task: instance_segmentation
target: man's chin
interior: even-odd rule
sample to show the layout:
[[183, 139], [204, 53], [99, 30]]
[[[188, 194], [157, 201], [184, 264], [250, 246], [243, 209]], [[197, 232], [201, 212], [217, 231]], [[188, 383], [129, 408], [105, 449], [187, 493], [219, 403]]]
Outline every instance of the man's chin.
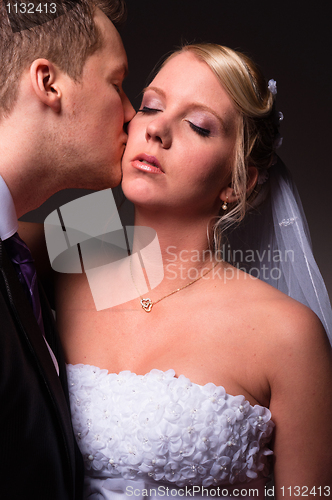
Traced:
[[122, 179], [122, 175], [121, 173], [119, 174], [110, 176], [110, 177], [102, 179], [96, 180], [98, 179], [93, 179], [85, 185], [84, 186], [80, 186], [81, 188], [88, 189], [96, 191], [100, 191], [112, 188], [114, 188], [120, 185]]
[[122, 181], [122, 170], [120, 164], [117, 170], [112, 170], [110, 178], [110, 185], [109, 187], [113, 188], [119, 186]]
[[113, 164], [107, 167], [106, 175], [103, 176], [103, 179], [100, 178], [100, 185], [97, 189], [99, 190], [117, 187], [121, 183], [122, 179], [122, 171], [120, 162], [119, 161], [116, 165]]

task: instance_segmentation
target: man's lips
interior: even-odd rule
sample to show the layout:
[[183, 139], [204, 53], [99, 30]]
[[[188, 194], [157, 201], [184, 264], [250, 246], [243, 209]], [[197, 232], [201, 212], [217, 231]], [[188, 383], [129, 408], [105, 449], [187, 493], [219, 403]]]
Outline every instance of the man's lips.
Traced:
[[135, 157], [133, 161], [131, 162], [133, 167], [146, 172], [153, 173], [157, 173], [159, 174], [164, 173], [158, 160], [156, 157], [144, 153]]

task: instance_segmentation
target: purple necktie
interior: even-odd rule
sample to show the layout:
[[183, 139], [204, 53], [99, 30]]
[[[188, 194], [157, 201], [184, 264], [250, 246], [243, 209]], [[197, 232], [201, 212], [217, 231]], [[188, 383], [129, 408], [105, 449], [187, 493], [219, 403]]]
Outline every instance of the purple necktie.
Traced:
[[44, 328], [40, 301], [39, 297], [37, 277], [34, 261], [29, 249], [22, 239], [19, 236], [17, 232], [15, 234], [3, 242], [4, 243], [8, 254], [16, 270], [19, 279], [28, 297], [38, 324], [43, 335], [44, 335]]

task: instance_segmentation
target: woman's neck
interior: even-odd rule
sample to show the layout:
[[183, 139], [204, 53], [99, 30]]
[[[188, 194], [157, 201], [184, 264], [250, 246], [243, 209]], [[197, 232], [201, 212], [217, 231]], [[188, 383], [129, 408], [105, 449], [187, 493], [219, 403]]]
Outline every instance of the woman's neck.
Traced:
[[[163, 282], [166, 287], [168, 282], [172, 281], [172, 286], [184, 284], [186, 281], [190, 281], [203, 269], [207, 269], [213, 266], [215, 260], [213, 251], [209, 249], [209, 245], [208, 230], [211, 226], [211, 216], [198, 218], [193, 216], [179, 217], [178, 214], [173, 216], [169, 214], [149, 212], [144, 212], [136, 208], [135, 217], [135, 228], [146, 227], [153, 229], [157, 234], [159, 245], [157, 251], [160, 248], [164, 270], [164, 278]], [[136, 245], [139, 238], [134, 237], [134, 251], [137, 246], [141, 248], [141, 244]], [[154, 260], [154, 255], [150, 260]]]

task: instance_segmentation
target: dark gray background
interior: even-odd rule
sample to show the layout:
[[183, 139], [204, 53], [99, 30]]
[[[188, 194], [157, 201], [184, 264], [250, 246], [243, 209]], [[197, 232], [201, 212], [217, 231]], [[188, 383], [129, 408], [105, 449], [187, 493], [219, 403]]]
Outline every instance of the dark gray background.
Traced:
[[[121, 32], [128, 55], [130, 72], [125, 88], [135, 108], [139, 106], [141, 89], [145, 86], [148, 74], [162, 55], [172, 50], [183, 42], [206, 41], [219, 43], [245, 52], [259, 64], [267, 79], [274, 78], [278, 85], [277, 105], [285, 117], [281, 129], [284, 142], [278, 153], [292, 172], [299, 189], [311, 232], [315, 257], [323, 275], [328, 289], [332, 298], [332, 272], [331, 259], [332, 253], [331, 206], [332, 86], [331, 55], [332, 43], [329, 2], [324, 1], [312, 2], [260, 0], [127, 0], [129, 14], [127, 24]], [[76, 196], [83, 195], [85, 191], [68, 190], [54, 196], [37, 211], [29, 214], [28, 219], [40, 220], [57, 207]]]

